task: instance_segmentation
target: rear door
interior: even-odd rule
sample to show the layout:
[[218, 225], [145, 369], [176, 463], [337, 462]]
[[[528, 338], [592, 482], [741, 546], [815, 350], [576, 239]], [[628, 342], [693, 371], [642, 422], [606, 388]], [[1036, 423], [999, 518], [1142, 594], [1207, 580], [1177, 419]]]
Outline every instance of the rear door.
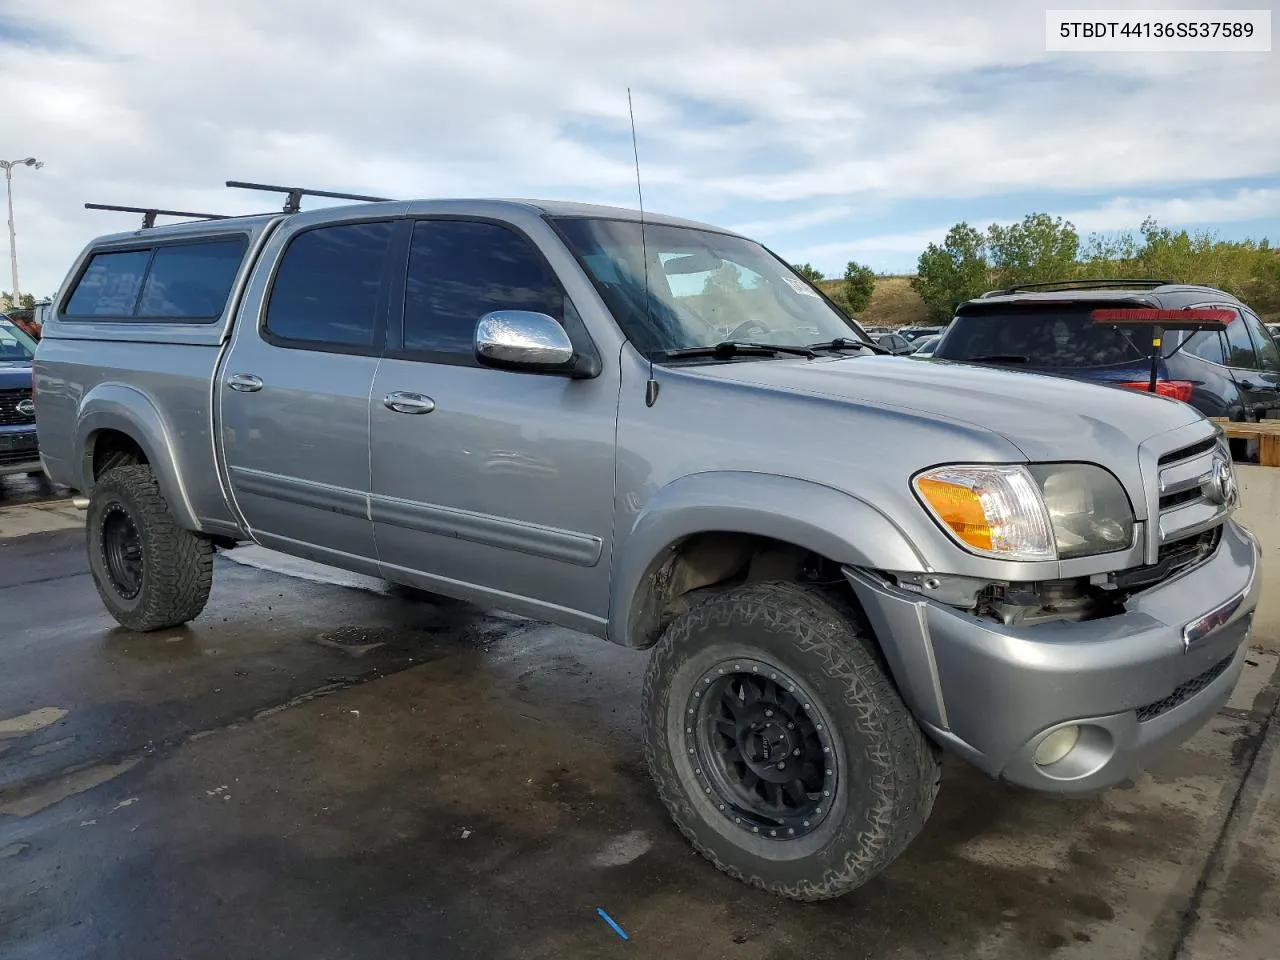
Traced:
[[1189, 336], [1182, 351], [1209, 362], [1222, 376], [1204, 379], [1203, 388], [1213, 391], [1223, 414], [1236, 417], [1242, 413], [1247, 421], [1280, 416], [1280, 352], [1257, 318], [1232, 304], [1213, 303], [1196, 305], [1230, 310], [1236, 315], [1223, 332], [1202, 331]]
[[1252, 312], [1246, 309], [1241, 311], [1241, 317], [1253, 343], [1255, 356], [1255, 368], [1248, 378], [1254, 385], [1254, 401], [1253, 412], [1261, 419], [1280, 418], [1280, 350], [1270, 332]]
[[255, 540], [266, 546], [335, 565], [376, 573], [376, 548], [369, 514], [369, 396], [385, 339], [388, 277], [395, 220], [353, 220], [312, 226], [286, 226], [279, 240], [284, 245], [259, 316], [241, 323], [219, 374], [221, 440], [234, 501]]

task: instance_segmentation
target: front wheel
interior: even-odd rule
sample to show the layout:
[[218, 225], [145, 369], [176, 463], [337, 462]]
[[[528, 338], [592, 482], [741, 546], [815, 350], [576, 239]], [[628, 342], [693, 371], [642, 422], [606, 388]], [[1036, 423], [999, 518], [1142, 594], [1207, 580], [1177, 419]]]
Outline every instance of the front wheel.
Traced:
[[822, 900], [842, 895], [867, 882], [901, 854], [927, 821], [940, 784], [937, 751], [921, 732], [890, 679], [874, 646], [849, 608], [819, 589], [794, 583], [753, 583], [724, 591], [673, 620], [656, 646], [646, 674], [643, 701], [646, 756], [661, 797], [684, 836], [721, 870], [752, 885], [799, 900]]
[[149, 465], [132, 464], [108, 469], [93, 486], [86, 517], [86, 531], [90, 570], [99, 595], [112, 616], [124, 627], [142, 632], [174, 627], [196, 618], [205, 607], [212, 585], [212, 543], [180, 526], [170, 510]]

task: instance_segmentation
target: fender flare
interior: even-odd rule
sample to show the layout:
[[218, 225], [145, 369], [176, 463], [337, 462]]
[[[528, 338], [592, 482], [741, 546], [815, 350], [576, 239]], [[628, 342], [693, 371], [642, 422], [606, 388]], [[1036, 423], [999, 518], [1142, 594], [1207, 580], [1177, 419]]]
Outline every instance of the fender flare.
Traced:
[[719, 471], [689, 475], [664, 486], [646, 503], [619, 549], [611, 579], [607, 638], [623, 646], [645, 647], [654, 639], [639, 631], [648, 583], [682, 540], [699, 533], [736, 533], [760, 536], [800, 546], [842, 565], [891, 570], [928, 570], [927, 562], [902, 529], [878, 508], [855, 496], [818, 483], [784, 476], [737, 471]]
[[145, 454], [163, 494], [180, 525], [192, 531], [199, 531], [200, 527], [179, 471], [170, 432], [160, 412], [148, 396], [136, 388], [118, 383], [103, 383], [93, 388], [81, 401], [77, 417], [74, 449], [80, 453], [79, 473], [82, 483], [81, 489], [87, 494], [93, 488], [93, 436], [101, 430], [114, 430], [129, 436]]

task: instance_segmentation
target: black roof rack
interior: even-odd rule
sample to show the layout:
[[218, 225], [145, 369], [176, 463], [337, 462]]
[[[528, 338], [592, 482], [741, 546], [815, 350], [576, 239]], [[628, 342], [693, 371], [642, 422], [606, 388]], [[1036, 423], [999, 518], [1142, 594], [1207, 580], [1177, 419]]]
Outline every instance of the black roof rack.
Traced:
[[210, 214], [171, 210], [156, 208], [145, 208], [129, 206], [85, 203], [86, 209], [136, 213], [143, 214], [142, 228], [146, 229], [154, 227], [156, 216], [173, 216], [199, 220], [211, 220], [230, 219], [230, 215]]
[[1031, 292], [1056, 287], [1149, 287], [1153, 288], [1177, 283], [1176, 281], [1163, 279], [1127, 278], [1112, 279], [1108, 278], [1067, 280], [1018, 284], [1005, 289], [988, 291], [982, 294], [981, 298], [1003, 296], [1021, 292]]
[[385, 202], [393, 198], [360, 195], [295, 187], [260, 184], [240, 181], [226, 181], [227, 187], [286, 194], [286, 201], [283, 209], [283, 213], [296, 213], [301, 211], [300, 203], [303, 196], [321, 197], [370, 202]]

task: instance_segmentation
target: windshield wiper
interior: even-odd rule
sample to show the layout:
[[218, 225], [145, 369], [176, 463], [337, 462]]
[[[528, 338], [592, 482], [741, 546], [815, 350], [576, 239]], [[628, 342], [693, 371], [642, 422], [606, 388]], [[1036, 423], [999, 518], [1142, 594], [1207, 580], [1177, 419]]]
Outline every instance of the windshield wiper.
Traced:
[[957, 358], [963, 362], [971, 362], [978, 363], [983, 362], [1006, 363], [1030, 363], [1030, 358], [1024, 355], [1004, 354], [995, 354], [993, 355], [982, 355], [973, 357]]
[[856, 349], [863, 349], [879, 353], [890, 353], [888, 349], [877, 344], [854, 338], [836, 338], [830, 341], [815, 343], [807, 345], [814, 350], [831, 350], [838, 351]]
[[775, 356], [783, 354], [816, 358], [817, 354], [813, 349], [803, 346], [779, 345], [741, 341], [724, 341], [713, 345], [682, 348], [665, 351], [664, 355], [666, 359], [705, 357], [720, 357], [729, 358], [735, 356]]

